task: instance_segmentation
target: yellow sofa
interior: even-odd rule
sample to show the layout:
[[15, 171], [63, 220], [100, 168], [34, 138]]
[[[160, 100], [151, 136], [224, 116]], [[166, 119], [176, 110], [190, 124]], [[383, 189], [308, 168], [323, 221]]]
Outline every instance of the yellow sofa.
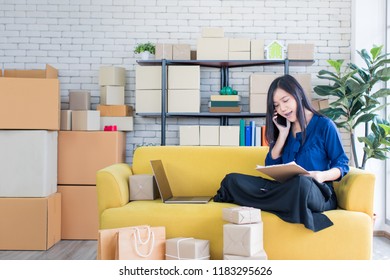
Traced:
[[[222, 208], [237, 206], [227, 203], [218, 203], [211, 201], [207, 204], [190, 205], [186, 204], [163, 204], [159, 198], [153, 201], [129, 201], [128, 177], [133, 174], [152, 174], [150, 160], [162, 159], [168, 177], [171, 183], [174, 195], [215, 195], [225, 175], [232, 172], [259, 175], [255, 168], [256, 164], [263, 164], [268, 148], [264, 147], [161, 146], [139, 147], [134, 152], [132, 167], [124, 163], [111, 165], [97, 172], [97, 186], [100, 229], [104, 229], [147, 224], [154, 226], [166, 226], [166, 238], [181, 237], [190, 237], [209, 240], [211, 259], [223, 259], [223, 226], [226, 222], [222, 220]], [[262, 210], [261, 214], [264, 225], [264, 247], [269, 259], [370, 259], [372, 251], [372, 234], [373, 198], [375, 178], [373, 174], [357, 169], [352, 169], [335, 187], [340, 209], [324, 212], [333, 221], [334, 225], [316, 233], [307, 229], [303, 225], [284, 222], [274, 214]]]

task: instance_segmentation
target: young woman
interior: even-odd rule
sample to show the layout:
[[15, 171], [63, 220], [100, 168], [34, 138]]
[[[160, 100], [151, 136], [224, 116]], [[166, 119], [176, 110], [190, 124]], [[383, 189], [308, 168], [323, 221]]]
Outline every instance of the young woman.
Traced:
[[294, 161], [310, 172], [309, 176], [298, 175], [282, 183], [255, 176], [233, 173], [228, 175], [222, 180], [220, 188], [214, 198], [215, 202], [228, 202], [258, 208], [275, 214], [285, 221], [293, 223], [302, 223], [307, 228], [317, 232], [334, 224], [321, 212], [337, 208], [337, 200], [331, 181], [340, 180], [349, 170], [348, 159], [345, 153], [335, 124], [328, 118], [320, 114], [313, 109], [301, 86], [296, 79], [289, 75], [284, 75], [274, 80], [270, 86], [267, 98], [266, 135], [270, 148], [265, 160], [266, 165], [282, 164]]

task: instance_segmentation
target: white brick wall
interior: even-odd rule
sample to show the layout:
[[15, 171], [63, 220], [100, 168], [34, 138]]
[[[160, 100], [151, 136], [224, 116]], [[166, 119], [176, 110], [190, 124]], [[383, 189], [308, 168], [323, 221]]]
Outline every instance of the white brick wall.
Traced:
[[[252, 1], [248, 0], [238, 1], [214, 0], [203, 1], [185, 0], [88, 0], [37, 0], [32, 2], [25, 0], [2, 0], [0, 7], [0, 68], [42, 69], [47, 62], [59, 70], [61, 89], [62, 108], [68, 108], [68, 89], [87, 89], [91, 91], [94, 109], [99, 102], [98, 71], [100, 65], [111, 65], [124, 66], [127, 70], [126, 103], [134, 106], [135, 96], [135, 75], [134, 71], [137, 58], [133, 52], [134, 45], [139, 42], [189, 43], [194, 50], [202, 27], [215, 26], [224, 28], [226, 37], [264, 38], [267, 43], [275, 39], [280, 40], [283, 44], [302, 42], [315, 44], [315, 62], [314, 66], [290, 68], [290, 73], [307, 72], [312, 74], [313, 86], [321, 82], [316, 76], [317, 72], [327, 66], [326, 59], [344, 59], [349, 62], [351, 55], [351, 0], [317, 0], [275, 1], [267, 0]], [[160, 143], [160, 119], [135, 117], [134, 132], [129, 132], [127, 136], [127, 161], [131, 164], [133, 150], [138, 145]], [[248, 75], [254, 71], [275, 71], [282, 74], [283, 67], [254, 67], [250, 68], [231, 70], [230, 82], [244, 98], [248, 96]], [[202, 69], [201, 77], [202, 107], [206, 106], [208, 95], [219, 91], [219, 72], [214, 69]], [[178, 144], [178, 124], [218, 124], [218, 119], [167, 119], [167, 144]], [[230, 123], [238, 123], [238, 118]]]

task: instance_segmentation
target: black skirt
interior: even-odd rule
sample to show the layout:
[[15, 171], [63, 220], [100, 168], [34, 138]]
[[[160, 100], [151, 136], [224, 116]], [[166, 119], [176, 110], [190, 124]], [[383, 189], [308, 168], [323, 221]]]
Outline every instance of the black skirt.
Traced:
[[299, 175], [294, 177], [283, 183], [269, 180], [259, 177], [236, 173], [232, 173], [225, 176], [221, 183], [220, 187], [213, 199], [216, 202], [227, 202], [239, 205], [257, 208], [275, 214], [283, 220], [292, 223], [301, 223], [307, 228], [316, 232], [333, 225], [333, 222], [325, 215], [321, 212], [337, 208], [337, 199], [333, 188], [331, 184], [319, 183], [311, 177]]

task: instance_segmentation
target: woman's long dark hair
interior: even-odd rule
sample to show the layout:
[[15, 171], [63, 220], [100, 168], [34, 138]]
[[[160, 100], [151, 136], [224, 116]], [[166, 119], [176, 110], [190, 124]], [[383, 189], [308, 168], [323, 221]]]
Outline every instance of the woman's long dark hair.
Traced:
[[275, 92], [278, 88], [283, 90], [287, 92], [293, 96], [297, 104], [297, 119], [302, 130], [302, 141], [304, 142], [306, 135], [306, 127], [307, 123], [304, 109], [306, 109], [317, 115], [322, 115], [313, 108], [302, 87], [296, 79], [290, 75], [285, 75], [275, 79], [271, 84], [267, 96], [267, 103], [266, 126], [266, 139], [271, 146], [276, 140], [279, 134], [279, 131], [275, 125], [273, 121], [273, 117], [275, 109], [273, 97]]

